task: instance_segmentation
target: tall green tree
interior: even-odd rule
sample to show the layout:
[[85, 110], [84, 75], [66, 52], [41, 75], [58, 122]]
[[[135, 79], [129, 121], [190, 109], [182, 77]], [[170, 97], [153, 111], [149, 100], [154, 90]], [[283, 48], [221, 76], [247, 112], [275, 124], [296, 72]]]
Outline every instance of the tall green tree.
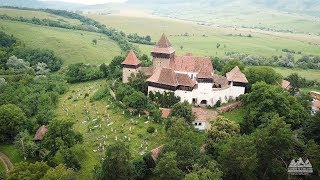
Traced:
[[61, 164], [54, 168], [50, 168], [46, 173], [41, 179], [42, 180], [76, 180], [77, 178], [76, 174], [73, 170], [69, 169], [68, 169], [63, 165]]
[[147, 107], [148, 103], [148, 98], [141, 92], [134, 92], [134, 93], [128, 96], [124, 97], [123, 102], [127, 107], [133, 108], [137, 110], [137, 112], [141, 112]]
[[258, 82], [252, 86], [252, 92], [243, 96], [242, 101], [245, 108], [245, 112], [244, 121], [241, 125], [241, 129], [243, 133], [248, 133], [252, 132], [255, 128], [259, 127], [263, 127], [277, 114], [284, 119], [287, 124], [291, 124], [292, 129], [302, 128], [309, 116], [308, 112], [304, 108], [298, 100], [293, 96], [286, 92], [279, 86], [272, 85], [268, 85], [264, 82]]
[[245, 72], [244, 72], [249, 82], [249, 85], [252, 85], [256, 83], [257, 82], [264, 82], [267, 84], [274, 85], [280, 83], [280, 82], [282, 78], [281, 74], [277, 73], [275, 70], [270, 67], [262, 67], [256, 66], [258, 67], [250, 67], [245, 70]]
[[191, 124], [195, 119], [195, 117], [192, 111], [192, 106], [187, 102], [180, 102], [176, 104], [172, 107], [172, 109], [170, 115], [171, 117], [182, 118], [189, 124]]
[[148, 93], [148, 85], [146, 79], [147, 81], [147, 76], [143, 73], [145, 72], [140, 71], [136, 74], [131, 74], [129, 78], [128, 79], [128, 84], [137, 91], [139, 91], [145, 94], [146, 96]]
[[177, 156], [175, 152], [169, 152], [165, 154], [164, 154], [157, 164], [156, 168], [155, 169], [155, 175], [160, 179], [175, 180], [179, 180], [183, 178], [184, 174], [178, 167], [177, 164]]
[[115, 180], [113, 179], [121, 180], [125, 180], [130, 179], [131, 171], [130, 159], [131, 155], [128, 146], [122, 142], [118, 142], [106, 148], [106, 155], [105, 159], [102, 164], [100, 179], [107, 180]]
[[208, 161], [204, 167], [200, 166], [202, 165], [196, 164], [193, 167], [193, 168], [192, 172], [186, 175], [184, 179], [187, 180], [209, 180], [207, 179], [221, 180], [222, 178], [222, 171], [218, 168], [218, 164], [215, 161], [211, 160], [209, 162]]
[[230, 72], [234, 67], [238, 66], [241, 71], [243, 71], [245, 67], [243, 63], [238, 60], [230, 60], [232, 61], [228, 61], [224, 66], [222, 70], [222, 74], [225, 75], [226, 75], [226, 73]]
[[17, 148], [21, 151], [25, 158], [32, 158], [36, 157], [36, 151], [38, 150], [38, 146], [33, 139], [33, 138], [29, 133], [27, 130], [23, 130], [25, 131], [21, 131], [16, 137], [15, 140], [15, 144]]
[[1, 106], [0, 107], [0, 125], [1, 123], [0, 130], [0, 142], [9, 142], [13, 141], [17, 134], [21, 131], [28, 128], [28, 124], [30, 124], [27, 119], [23, 111], [17, 106], [13, 104], [6, 104]]
[[218, 116], [214, 121], [211, 121], [211, 125], [210, 128], [207, 133], [206, 142], [206, 149], [208, 153], [215, 156], [216, 154], [217, 156], [217, 148], [219, 144], [220, 143], [228, 138], [233, 137], [231, 136], [239, 135], [240, 133], [240, 125], [222, 116]]
[[82, 143], [83, 139], [82, 135], [78, 132], [74, 131], [73, 128], [74, 122], [73, 122], [69, 120], [61, 119], [54, 119], [49, 125], [48, 131], [45, 136], [43, 141], [42, 142], [43, 147], [47, 149], [49, 152], [49, 158], [52, 158], [56, 153], [58, 151], [61, 149], [70, 148], [77, 144], [78, 143]]

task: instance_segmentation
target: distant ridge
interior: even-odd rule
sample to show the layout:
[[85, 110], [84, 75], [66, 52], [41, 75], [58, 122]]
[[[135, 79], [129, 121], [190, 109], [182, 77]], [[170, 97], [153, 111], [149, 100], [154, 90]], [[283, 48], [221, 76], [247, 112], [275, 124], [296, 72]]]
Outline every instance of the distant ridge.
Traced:
[[0, 6], [12, 6], [17, 7], [36, 8], [43, 8], [58, 9], [69, 10], [78, 9], [84, 6], [85, 5], [74, 3], [70, 3], [58, 1], [52, 1], [48, 2], [35, 0], [0, 0]]

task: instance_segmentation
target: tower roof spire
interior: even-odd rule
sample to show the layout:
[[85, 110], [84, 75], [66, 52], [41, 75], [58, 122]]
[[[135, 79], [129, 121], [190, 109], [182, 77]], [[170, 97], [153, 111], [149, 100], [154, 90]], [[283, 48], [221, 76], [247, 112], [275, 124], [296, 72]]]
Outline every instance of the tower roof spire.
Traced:
[[171, 54], [175, 52], [175, 50], [172, 46], [172, 45], [165, 34], [163, 33], [160, 39], [156, 44], [154, 48], [151, 52], [154, 53], [167, 54]]
[[122, 63], [122, 65], [124, 65], [137, 66], [141, 64], [141, 62], [136, 56], [133, 50], [131, 50], [126, 58]]

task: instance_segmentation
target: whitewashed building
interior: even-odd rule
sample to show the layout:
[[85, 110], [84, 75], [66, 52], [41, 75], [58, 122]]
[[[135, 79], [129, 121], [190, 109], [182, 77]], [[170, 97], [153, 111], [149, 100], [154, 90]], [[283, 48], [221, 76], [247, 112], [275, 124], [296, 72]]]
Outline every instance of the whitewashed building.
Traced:
[[214, 106], [219, 100], [223, 103], [233, 100], [245, 93], [245, 88], [248, 82], [245, 76], [238, 67], [236, 67], [226, 74], [226, 77], [215, 74], [211, 59], [208, 57], [198, 57], [191, 54], [187, 54], [183, 56], [175, 56], [175, 50], [165, 35], [163, 34], [162, 36], [151, 52], [153, 59], [153, 67], [141, 67], [141, 63], [135, 55], [133, 51], [131, 51], [125, 61], [122, 63], [123, 67], [123, 81], [124, 83], [128, 82], [128, 77], [133, 73], [137, 73], [138, 71], [142, 71], [149, 76], [148, 80], [148, 92], [166, 92], [164, 91], [174, 92], [175, 95], [180, 97], [182, 101], [186, 101], [191, 104], [203, 106]]

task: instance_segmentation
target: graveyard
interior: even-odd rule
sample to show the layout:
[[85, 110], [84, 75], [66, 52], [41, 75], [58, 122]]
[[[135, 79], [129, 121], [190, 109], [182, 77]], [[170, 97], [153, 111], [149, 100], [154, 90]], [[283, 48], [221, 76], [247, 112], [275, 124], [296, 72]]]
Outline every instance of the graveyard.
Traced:
[[[164, 129], [164, 125], [155, 123], [150, 120], [149, 121], [147, 116], [134, 116], [117, 106], [110, 95], [100, 101], [90, 102], [90, 97], [107, 82], [104, 80], [99, 80], [90, 82], [70, 85], [69, 91], [60, 98], [57, 113], [57, 117], [75, 121], [75, 130], [80, 132], [83, 134], [84, 142], [79, 146], [83, 147], [83, 159], [81, 159], [82, 168], [80, 171], [81, 177], [86, 177], [90, 179], [93, 167], [104, 157], [106, 145], [107, 146], [117, 141], [123, 141], [127, 143], [131, 151], [132, 156], [136, 157], [145, 153], [163, 144], [165, 131]], [[147, 132], [148, 127], [154, 127], [155, 131], [152, 134]]]

